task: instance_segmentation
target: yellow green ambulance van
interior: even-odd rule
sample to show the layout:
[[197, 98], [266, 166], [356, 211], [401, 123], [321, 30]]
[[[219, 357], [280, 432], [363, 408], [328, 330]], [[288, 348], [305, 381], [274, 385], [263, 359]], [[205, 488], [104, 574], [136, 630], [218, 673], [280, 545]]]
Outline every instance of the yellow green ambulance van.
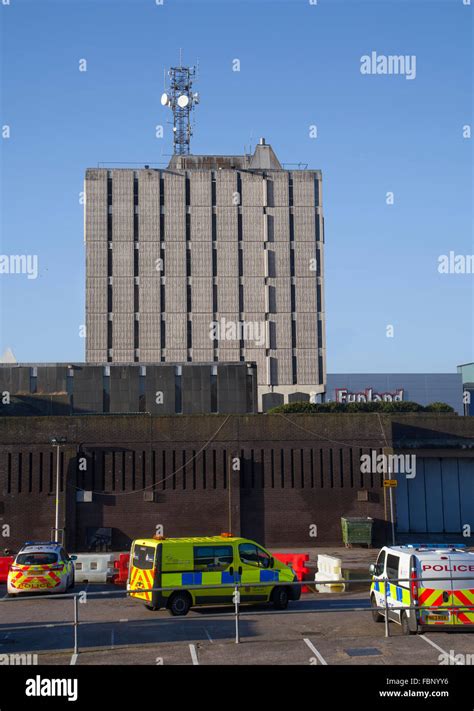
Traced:
[[[276, 609], [286, 609], [289, 601], [300, 599], [301, 587], [287, 585], [297, 579], [293, 570], [273, 557], [262, 547], [254, 541], [224, 533], [218, 536], [181, 538], [166, 538], [159, 536], [134, 540], [132, 544], [127, 589], [131, 597], [143, 601], [146, 607], [151, 610], [166, 608], [174, 615], [186, 615], [191, 607], [197, 605], [232, 603], [236, 583], [251, 584], [247, 587], [240, 588], [240, 602], [271, 602]], [[150, 591], [151, 588], [170, 588], [169, 591]], [[206, 585], [222, 587], [208, 589]]]

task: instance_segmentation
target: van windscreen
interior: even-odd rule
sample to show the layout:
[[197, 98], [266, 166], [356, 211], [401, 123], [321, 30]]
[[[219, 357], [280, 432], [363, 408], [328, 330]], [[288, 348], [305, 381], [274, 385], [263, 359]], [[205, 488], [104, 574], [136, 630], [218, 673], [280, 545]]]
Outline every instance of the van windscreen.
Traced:
[[145, 546], [135, 545], [133, 555], [133, 565], [137, 568], [143, 570], [148, 570], [153, 568], [154, 564], [155, 557], [155, 553], [156, 549], [150, 546]]

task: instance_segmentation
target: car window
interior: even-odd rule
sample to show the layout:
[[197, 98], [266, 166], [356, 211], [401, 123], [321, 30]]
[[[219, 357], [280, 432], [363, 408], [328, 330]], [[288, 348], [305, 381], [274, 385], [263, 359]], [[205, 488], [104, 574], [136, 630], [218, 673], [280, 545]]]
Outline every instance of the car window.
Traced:
[[259, 567], [265, 568], [266, 569], [270, 567], [271, 560], [271, 556], [268, 554], [262, 549], [257, 546], [257, 550], [258, 560]]
[[385, 563], [386, 551], [382, 549], [379, 554], [376, 564], [379, 568], [380, 572], [380, 574], [383, 573]]
[[399, 566], [400, 558], [397, 556], [388, 553], [387, 560], [386, 570], [387, 574], [387, 578], [392, 580], [399, 578]]
[[241, 561], [247, 564], [263, 568], [270, 568], [271, 557], [261, 548], [254, 544], [245, 543], [239, 545], [239, 554]]
[[205, 571], [214, 572], [226, 570], [233, 562], [233, 551], [232, 546], [194, 546], [194, 569], [197, 571]]
[[43, 552], [36, 552], [34, 553], [28, 553], [18, 554], [16, 561], [16, 564], [21, 565], [48, 565], [56, 563], [58, 559], [57, 553]]

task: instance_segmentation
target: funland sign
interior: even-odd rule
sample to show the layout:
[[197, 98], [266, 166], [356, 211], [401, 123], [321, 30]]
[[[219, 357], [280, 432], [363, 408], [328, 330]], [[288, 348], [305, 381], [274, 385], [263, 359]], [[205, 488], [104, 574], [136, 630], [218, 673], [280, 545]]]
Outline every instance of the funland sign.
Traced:
[[399, 401], [403, 401], [404, 390], [400, 389], [393, 392], [380, 393], [374, 392], [372, 388], [368, 388], [361, 392], [351, 392], [345, 388], [338, 388], [335, 390], [336, 398], [336, 402], [342, 403], [357, 402], [366, 402], [387, 401], [385, 402]]

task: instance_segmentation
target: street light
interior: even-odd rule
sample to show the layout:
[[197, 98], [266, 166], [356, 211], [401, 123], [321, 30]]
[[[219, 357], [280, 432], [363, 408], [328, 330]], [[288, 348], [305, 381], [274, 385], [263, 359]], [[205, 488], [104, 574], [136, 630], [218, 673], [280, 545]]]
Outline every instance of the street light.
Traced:
[[60, 486], [59, 488], [60, 470], [60, 445], [66, 442], [66, 437], [52, 437], [50, 440], [52, 447], [56, 446], [57, 450], [56, 465], [56, 487], [55, 510], [55, 526], [53, 530], [53, 540], [58, 540], [59, 528], [59, 494]]

